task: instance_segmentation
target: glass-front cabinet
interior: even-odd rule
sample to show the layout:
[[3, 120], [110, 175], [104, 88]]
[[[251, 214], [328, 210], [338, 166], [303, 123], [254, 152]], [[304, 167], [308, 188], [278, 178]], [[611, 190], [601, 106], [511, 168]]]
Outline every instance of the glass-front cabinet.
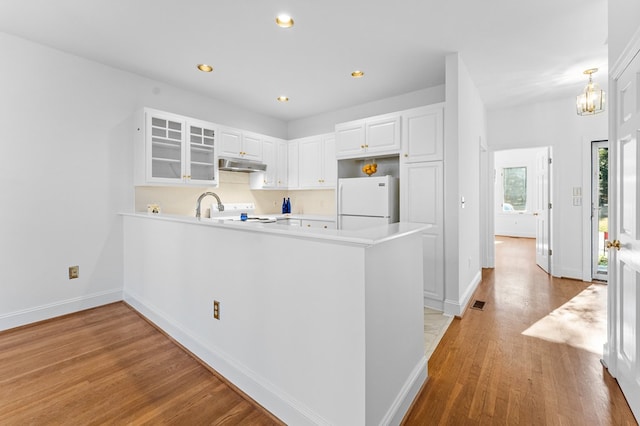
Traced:
[[135, 177], [136, 185], [153, 185], [172, 184], [210, 186], [217, 186], [218, 174], [216, 152], [216, 138], [217, 132], [213, 124], [165, 112], [145, 108], [143, 113], [144, 117], [144, 128], [138, 128], [139, 137], [136, 146], [136, 168]]

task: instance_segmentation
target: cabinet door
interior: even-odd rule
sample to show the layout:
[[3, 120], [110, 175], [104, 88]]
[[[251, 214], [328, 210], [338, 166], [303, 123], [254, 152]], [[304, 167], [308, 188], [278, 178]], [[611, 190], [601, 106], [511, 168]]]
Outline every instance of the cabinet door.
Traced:
[[301, 226], [304, 227], [310, 228], [329, 229], [336, 229], [336, 224], [335, 222], [314, 220], [303, 219], [302, 221], [301, 219]]
[[441, 161], [408, 164], [401, 169], [401, 188], [400, 201], [401, 221], [405, 221], [429, 224], [433, 226], [423, 233], [424, 279], [424, 295], [425, 305], [437, 309], [443, 310], [444, 290], [443, 226], [444, 222], [443, 175], [443, 165]]
[[295, 189], [300, 186], [299, 181], [299, 140], [292, 140], [287, 143], [288, 147], [288, 157], [287, 178], [288, 182], [287, 187], [290, 189]]
[[336, 146], [336, 138], [334, 133], [329, 135], [325, 135], [322, 139], [323, 151], [323, 162], [322, 167], [323, 169], [321, 181], [321, 186], [331, 188], [335, 188], [337, 183], [337, 171]]
[[348, 158], [361, 156], [365, 154], [365, 133], [364, 122], [361, 120], [359, 121], [339, 124], [335, 126], [336, 144], [335, 150], [337, 158]]
[[215, 147], [216, 131], [213, 124], [191, 120], [187, 122], [188, 132], [188, 142], [186, 152], [186, 167], [187, 183], [201, 185], [217, 185], [217, 177], [218, 173], [215, 152]]
[[244, 133], [242, 143], [242, 157], [249, 160], [258, 161], [263, 161], [263, 139], [259, 135]]
[[276, 160], [276, 187], [281, 188], [288, 188], [288, 143], [282, 140], [276, 141], [276, 153], [277, 151]]
[[242, 146], [242, 136], [241, 132], [236, 130], [232, 129], [221, 128], [219, 132], [219, 155], [224, 157], [241, 158]]
[[299, 145], [299, 183], [301, 188], [316, 188], [321, 186], [322, 175], [321, 164], [322, 160], [321, 139], [318, 135], [318, 137], [305, 138], [300, 140]]
[[406, 162], [436, 161], [443, 160], [443, 110], [442, 106], [427, 106], [408, 111], [403, 114], [403, 141], [402, 146], [403, 156]]
[[184, 157], [185, 129], [185, 121], [178, 116], [156, 112], [146, 112], [146, 153], [145, 157], [146, 167], [146, 183], [182, 183], [186, 176]]
[[276, 175], [277, 165], [276, 148], [275, 141], [267, 139], [262, 141], [262, 145], [263, 161], [266, 165], [266, 171], [262, 173], [263, 177], [263, 183], [262, 187], [267, 188], [272, 188], [276, 186]]
[[391, 115], [369, 120], [366, 123], [366, 133], [365, 148], [368, 154], [394, 154], [399, 152], [401, 144], [400, 131], [400, 117], [396, 115]]

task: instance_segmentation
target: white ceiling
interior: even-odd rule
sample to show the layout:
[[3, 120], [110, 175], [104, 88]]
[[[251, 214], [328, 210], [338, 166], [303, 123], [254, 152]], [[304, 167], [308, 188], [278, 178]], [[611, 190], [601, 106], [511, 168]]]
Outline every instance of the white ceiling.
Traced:
[[[512, 106], [526, 101], [576, 95], [587, 83], [582, 70], [594, 67], [601, 69], [593, 78], [605, 87], [607, 74], [607, 0], [315, 0], [0, 0], [0, 30], [118, 68], [136, 73], [270, 116], [288, 121], [442, 84], [445, 79], [444, 58], [447, 53], [459, 52], [488, 108]], [[282, 29], [275, 25], [275, 15], [287, 11], [295, 20], [294, 28]], [[196, 70], [197, 63], [210, 63], [216, 70], [207, 74]], [[349, 74], [356, 69], [365, 70], [365, 78], [353, 79]], [[276, 102], [278, 95], [290, 96], [289, 103]]]

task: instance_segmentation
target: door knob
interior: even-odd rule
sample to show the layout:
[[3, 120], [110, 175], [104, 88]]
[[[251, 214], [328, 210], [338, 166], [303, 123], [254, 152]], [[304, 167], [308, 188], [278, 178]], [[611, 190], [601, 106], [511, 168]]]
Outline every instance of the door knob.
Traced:
[[611, 241], [606, 241], [606, 248], [609, 249], [613, 247], [617, 249], [619, 251], [621, 248], [621, 244], [619, 240], [615, 240]]

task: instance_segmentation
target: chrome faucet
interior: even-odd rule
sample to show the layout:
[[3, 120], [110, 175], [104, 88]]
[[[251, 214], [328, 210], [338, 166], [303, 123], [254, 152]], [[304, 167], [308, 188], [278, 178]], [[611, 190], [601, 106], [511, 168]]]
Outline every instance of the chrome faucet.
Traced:
[[202, 194], [201, 194], [197, 200], [196, 214], [196, 218], [200, 219], [201, 217], [201, 203], [202, 199], [209, 195], [210, 195], [216, 198], [217, 202], [218, 211], [224, 211], [224, 205], [222, 204], [220, 199], [218, 195], [213, 192], [206, 192]]

